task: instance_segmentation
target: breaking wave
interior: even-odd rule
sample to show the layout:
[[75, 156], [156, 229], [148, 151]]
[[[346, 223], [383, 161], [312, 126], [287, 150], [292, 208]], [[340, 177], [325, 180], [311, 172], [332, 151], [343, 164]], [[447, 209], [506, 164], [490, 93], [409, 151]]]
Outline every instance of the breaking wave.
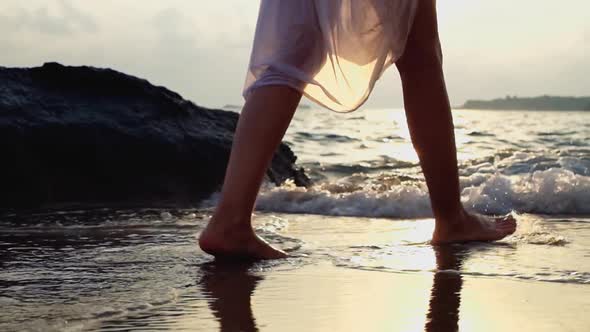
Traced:
[[[356, 174], [333, 182], [325, 182], [309, 188], [296, 187], [289, 183], [277, 188], [262, 190], [257, 202], [257, 209], [265, 211], [343, 216], [383, 217], [398, 218], [418, 218], [431, 216], [430, 204], [426, 187], [422, 181], [405, 181], [398, 176], [382, 174], [377, 175]], [[477, 172], [461, 178], [462, 194], [462, 201], [467, 208], [473, 211], [486, 214], [504, 214], [513, 211], [521, 213], [582, 215], [590, 213], [590, 176], [581, 175], [563, 168], [552, 168], [546, 170], [514, 175]]]

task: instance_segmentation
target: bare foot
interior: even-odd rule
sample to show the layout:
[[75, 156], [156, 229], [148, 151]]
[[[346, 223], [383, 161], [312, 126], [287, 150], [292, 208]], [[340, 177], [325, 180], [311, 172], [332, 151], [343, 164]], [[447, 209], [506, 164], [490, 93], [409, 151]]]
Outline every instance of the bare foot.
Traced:
[[436, 226], [431, 243], [435, 245], [451, 243], [457, 243], [481, 241], [486, 242], [499, 240], [514, 233], [516, 229], [516, 220], [510, 215], [494, 218], [480, 215], [476, 215], [463, 212], [458, 221], [450, 226]]
[[229, 225], [222, 225], [211, 221], [199, 238], [199, 245], [203, 251], [214, 256], [219, 259], [259, 260], [274, 259], [278, 259], [287, 257], [286, 253], [280, 250], [274, 248], [263, 239], [257, 235], [251, 227], [232, 227]]

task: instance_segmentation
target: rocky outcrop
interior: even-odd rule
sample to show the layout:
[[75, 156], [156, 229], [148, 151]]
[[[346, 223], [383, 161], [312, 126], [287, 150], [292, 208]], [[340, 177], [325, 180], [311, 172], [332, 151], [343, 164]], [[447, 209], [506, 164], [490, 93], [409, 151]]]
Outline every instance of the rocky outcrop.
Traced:
[[[233, 135], [238, 117], [237, 113], [199, 107], [166, 88], [154, 86], [147, 81], [108, 69], [63, 66], [56, 63], [48, 63], [36, 68], [0, 68], [0, 209], [72, 206], [132, 206], [191, 205], [208, 196], [220, 187], [228, 159]], [[307, 185], [309, 181], [302, 170], [295, 168], [295, 154], [282, 143], [273, 159], [268, 175], [270, 180], [277, 184], [292, 178], [297, 185]]]

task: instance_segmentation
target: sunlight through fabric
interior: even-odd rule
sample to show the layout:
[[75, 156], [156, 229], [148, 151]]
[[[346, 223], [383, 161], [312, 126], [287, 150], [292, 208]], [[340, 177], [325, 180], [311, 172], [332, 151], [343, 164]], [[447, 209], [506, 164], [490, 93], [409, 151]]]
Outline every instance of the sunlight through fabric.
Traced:
[[250, 92], [257, 87], [272, 85], [286, 85], [304, 93], [308, 98], [329, 109], [340, 112], [347, 112], [356, 110], [366, 101], [376, 82], [387, 68], [403, 54], [418, 2], [414, 0], [392, 1], [378, 0], [356, 1], [348, 0], [328, 1], [306, 0], [299, 1], [277, 0], [262, 0], [251, 58], [243, 95], [246, 99]]

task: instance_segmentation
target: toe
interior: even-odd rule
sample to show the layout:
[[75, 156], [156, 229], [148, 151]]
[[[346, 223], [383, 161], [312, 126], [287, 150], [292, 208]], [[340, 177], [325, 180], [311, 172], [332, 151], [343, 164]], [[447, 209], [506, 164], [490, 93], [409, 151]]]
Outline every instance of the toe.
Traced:
[[516, 221], [510, 216], [506, 217], [504, 217], [496, 220], [496, 230], [506, 235], [508, 235], [514, 233], [516, 229]]
[[516, 224], [516, 220], [511, 215], [507, 215], [509, 216], [505, 216], [497, 219], [495, 220], [502, 225], [511, 226], [515, 226]]

